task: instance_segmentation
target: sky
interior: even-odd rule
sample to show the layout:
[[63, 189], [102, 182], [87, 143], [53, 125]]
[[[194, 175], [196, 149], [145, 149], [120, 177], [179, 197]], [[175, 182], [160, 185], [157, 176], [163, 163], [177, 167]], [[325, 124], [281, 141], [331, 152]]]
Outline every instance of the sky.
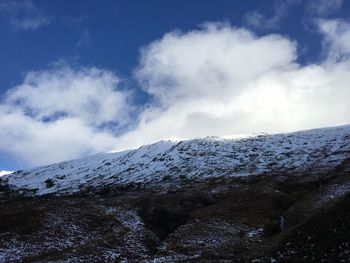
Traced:
[[165, 139], [181, 139], [265, 132], [276, 133], [346, 124], [350, 124], [350, 19], [350, 2], [339, 0], [252, 0], [242, 1], [220, 0], [149, 0], [145, 1], [129, 0], [66, 0], [58, 1], [36, 0], [0, 0], [0, 170], [14, 170], [43, 165], [102, 152], [123, 150]]

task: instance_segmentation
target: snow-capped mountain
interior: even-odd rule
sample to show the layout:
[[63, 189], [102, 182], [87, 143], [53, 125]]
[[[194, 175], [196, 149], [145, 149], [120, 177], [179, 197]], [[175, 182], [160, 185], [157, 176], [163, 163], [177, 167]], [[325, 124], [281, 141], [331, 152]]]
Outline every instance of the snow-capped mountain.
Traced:
[[258, 135], [239, 139], [209, 138], [181, 141], [163, 141], [131, 150], [115, 153], [106, 153], [0, 176], [0, 262], [199, 262], [210, 262], [219, 260], [226, 262], [347, 262], [350, 257], [349, 243], [350, 221], [350, 125], [337, 127], [274, 135]]
[[103, 153], [80, 159], [58, 163], [42, 167], [20, 171], [2, 177], [2, 180], [15, 189], [26, 189], [37, 195], [52, 193], [58, 194], [75, 193], [82, 189], [114, 185], [119, 186], [135, 183], [144, 187], [178, 182], [182, 180], [200, 181], [215, 177], [231, 177], [255, 175], [270, 173], [292, 173], [296, 176], [304, 171], [326, 173], [350, 157], [350, 125], [312, 130], [284, 134], [266, 135], [259, 135], [238, 139], [227, 139], [216, 137], [188, 140], [178, 142], [170, 141], [162, 141], [136, 149], [113, 153]]

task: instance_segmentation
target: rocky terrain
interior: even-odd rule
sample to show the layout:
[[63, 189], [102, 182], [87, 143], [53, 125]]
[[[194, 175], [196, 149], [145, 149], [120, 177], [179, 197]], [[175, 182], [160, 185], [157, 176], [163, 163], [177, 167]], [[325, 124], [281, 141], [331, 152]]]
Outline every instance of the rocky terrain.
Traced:
[[98, 154], [90, 157], [17, 172], [0, 177], [0, 262], [259, 262], [350, 262], [350, 125], [331, 128], [305, 131], [287, 134], [267, 135], [263, 134], [238, 139], [208, 138], [176, 142], [163, 141], [136, 149], [122, 152]]

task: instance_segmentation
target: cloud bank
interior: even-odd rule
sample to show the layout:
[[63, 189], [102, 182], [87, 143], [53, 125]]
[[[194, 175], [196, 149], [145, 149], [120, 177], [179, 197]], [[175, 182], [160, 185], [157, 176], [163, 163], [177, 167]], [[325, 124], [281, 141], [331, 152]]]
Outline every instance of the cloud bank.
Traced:
[[[133, 105], [130, 101], [131, 94], [119, 88], [120, 80], [113, 72], [96, 68], [74, 69], [66, 66], [47, 71], [29, 73], [22, 84], [9, 91], [0, 106], [0, 150], [9, 151], [29, 165], [35, 165], [73, 158], [100, 151], [125, 149], [167, 138], [189, 138], [216, 135], [225, 135], [258, 132], [280, 132], [350, 123], [350, 90], [348, 86], [350, 79], [349, 40], [350, 26], [347, 22], [338, 20], [319, 20], [319, 30], [323, 37], [324, 59], [318, 63], [303, 65], [298, 64], [297, 43], [284, 36], [273, 34], [259, 37], [249, 30], [220, 23], [208, 23], [199, 29], [188, 32], [170, 32], [142, 49], [139, 65], [134, 74], [143, 89], [152, 99], [145, 105]], [[131, 118], [130, 111], [134, 107], [143, 107], [136, 118]], [[128, 123], [132, 124], [125, 129]]]

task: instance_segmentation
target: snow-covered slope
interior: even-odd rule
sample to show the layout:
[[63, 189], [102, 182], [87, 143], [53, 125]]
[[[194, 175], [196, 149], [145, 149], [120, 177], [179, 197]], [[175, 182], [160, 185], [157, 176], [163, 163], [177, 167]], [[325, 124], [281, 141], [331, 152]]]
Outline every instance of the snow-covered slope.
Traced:
[[7, 174], [11, 174], [12, 172], [13, 171], [9, 171], [3, 170], [5, 171], [0, 171], [0, 177], [6, 175]]
[[239, 139], [226, 139], [214, 137], [176, 142], [170, 141], [162, 141], [149, 145], [143, 146], [138, 149], [114, 153], [104, 153], [76, 160], [68, 161], [28, 170], [16, 172], [12, 174], [3, 176], [2, 180], [7, 182], [11, 187], [29, 189], [39, 195], [50, 193], [72, 193], [88, 187], [100, 187], [106, 185], [126, 185], [130, 183], [138, 183], [144, 186], [158, 184], [165, 182], [187, 179], [196, 181], [214, 177], [227, 176], [225, 177], [256, 175], [272, 172], [285, 172], [299, 174], [306, 170], [315, 172], [333, 169], [345, 160], [350, 157], [350, 125], [336, 127], [311, 130], [286, 134], [268, 135], [260, 135]]

